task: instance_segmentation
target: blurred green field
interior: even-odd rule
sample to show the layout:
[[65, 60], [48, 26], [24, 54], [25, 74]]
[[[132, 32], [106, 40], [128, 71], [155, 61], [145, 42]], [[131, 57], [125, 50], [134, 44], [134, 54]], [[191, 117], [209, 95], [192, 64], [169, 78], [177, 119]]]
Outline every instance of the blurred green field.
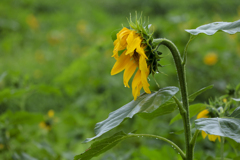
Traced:
[[[204, 24], [219, 21], [237, 21], [240, 16], [240, 2], [236, 0], [222, 1], [213, 0], [173, 1], [166, 0], [118, 1], [107, 0], [97, 1], [72, 0], [68, 1], [60, 0], [0, 0], [0, 119], [0, 159], [7, 160], [72, 160], [75, 155], [83, 152], [91, 145], [81, 143], [85, 138], [94, 137], [94, 124], [107, 118], [108, 114], [132, 100], [131, 89], [124, 87], [122, 80], [123, 73], [113, 76], [109, 74], [115, 61], [112, 57], [113, 43], [111, 39], [111, 33], [115, 30], [128, 25], [127, 20], [129, 13], [143, 12], [143, 16], [149, 17], [150, 22], [153, 26], [155, 38], [168, 38], [176, 44], [182, 53], [190, 35], [184, 29], [192, 29]], [[201, 102], [208, 102], [208, 98], [220, 96], [226, 93], [226, 87], [234, 87], [239, 83], [240, 53], [240, 34], [230, 35], [221, 32], [212, 36], [200, 35], [191, 42], [188, 50], [187, 77], [190, 94], [203, 87], [214, 84], [214, 88], [198, 97], [194, 103]], [[122, 142], [116, 147], [102, 155], [92, 159], [99, 160], [157, 160], [162, 157], [166, 160], [177, 160], [181, 159], [169, 145], [164, 142], [153, 139], [138, 138]], [[172, 134], [183, 129], [180, 121], [168, 126], [171, 119], [178, 111], [149, 121], [136, 117], [125, 122], [116, 129], [106, 135], [111, 135], [123, 129], [126, 133], [135, 130], [139, 133], [148, 133], [157, 134], [169, 138], [182, 148], [184, 147], [184, 134]], [[155, 77], [161, 87], [172, 86], [178, 86], [175, 68], [169, 51], [165, 48], [160, 48], [164, 57], [161, 61], [163, 74], [159, 73]], [[220, 157], [220, 143], [204, 140], [198, 136], [195, 156], [196, 160], [204, 160], [208, 157]], [[231, 158], [235, 154], [230, 146], [225, 143], [225, 156]], [[150, 90], [159, 89], [150, 75]]]

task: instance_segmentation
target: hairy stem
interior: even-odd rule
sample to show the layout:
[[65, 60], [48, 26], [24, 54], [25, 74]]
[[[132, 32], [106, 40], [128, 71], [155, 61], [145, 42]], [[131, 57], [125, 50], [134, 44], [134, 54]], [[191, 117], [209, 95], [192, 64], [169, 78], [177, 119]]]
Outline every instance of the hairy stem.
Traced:
[[180, 110], [181, 117], [182, 116], [185, 133], [186, 153], [186, 159], [189, 160], [193, 160], [194, 155], [193, 150], [193, 146], [190, 144], [191, 142], [192, 137], [190, 124], [189, 109], [188, 96], [186, 78], [185, 72], [185, 68], [186, 58], [184, 64], [181, 58], [180, 54], [176, 46], [171, 41], [163, 38], [159, 45], [165, 45], [171, 52], [176, 66], [179, 82], [181, 92], [183, 107], [184, 108], [186, 112], [182, 112], [182, 114]]

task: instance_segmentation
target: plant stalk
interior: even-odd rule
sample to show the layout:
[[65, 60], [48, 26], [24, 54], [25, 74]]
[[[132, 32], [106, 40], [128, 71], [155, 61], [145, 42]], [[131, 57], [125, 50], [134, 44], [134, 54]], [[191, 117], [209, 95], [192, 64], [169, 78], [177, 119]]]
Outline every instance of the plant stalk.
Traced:
[[182, 116], [185, 133], [186, 153], [186, 159], [189, 160], [193, 160], [194, 154], [193, 150], [194, 146], [192, 144], [191, 146], [191, 141], [192, 137], [190, 123], [189, 108], [188, 97], [187, 86], [185, 70], [185, 65], [186, 61], [183, 63], [182, 59], [178, 50], [174, 43], [167, 39], [162, 39], [162, 40], [159, 45], [165, 45], [171, 52], [176, 66], [177, 72], [180, 88], [182, 100], [183, 108], [184, 108], [186, 112], [180, 112], [181, 116]]

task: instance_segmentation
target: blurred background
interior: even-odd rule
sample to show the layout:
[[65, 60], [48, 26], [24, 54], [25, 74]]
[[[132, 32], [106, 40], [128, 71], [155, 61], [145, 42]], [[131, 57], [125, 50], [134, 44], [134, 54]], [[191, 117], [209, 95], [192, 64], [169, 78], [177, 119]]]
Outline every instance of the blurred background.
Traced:
[[[155, 38], [167, 38], [173, 41], [182, 53], [190, 35], [184, 29], [193, 29], [201, 25], [217, 21], [227, 21], [232, 22], [238, 20], [240, 16], [240, 2], [236, 0], [221, 1], [213, 0], [172, 1], [166, 0], [131, 0], [123, 0], [119, 1], [109, 0], [68, 0], [0, 0], [0, 7], [0, 154], [0, 159], [7, 160], [72, 160], [75, 155], [83, 152], [89, 147], [91, 143], [84, 144], [80, 143], [86, 138], [93, 137], [95, 124], [107, 118], [109, 113], [117, 109], [132, 100], [131, 88], [125, 88], [123, 84], [122, 73], [114, 76], [109, 75], [115, 60], [112, 56], [113, 45], [111, 34], [115, 29], [120, 29], [124, 26], [128, 26], [127, 19], [130, 13], [135, 16], [135, 11], [150, 19]], [[209, 97], [213, 98], [226, 93], [226, 87], [234, 87], [239, 83], [240, 53], [240, 34], [230, 35], [220, 32], [212, 36], [200, 34], [190, 43], [188, 51], [187, 77], [190, 94], [206, 86], [214, 84], [214, 88], [202, 94], [192, 104], [200, 102], [207, 103]], [[92, 159], [99, 160], [158, 160], [161, 156], [166, 160], [177, 160], [181, 159], [174, 149], [164, 142], [153, 139], [139, 138], [124, 141], [114, 148], [104, 154]], [[180, 133], [183, 124], [179, 121], [169, 126], [170, 119], [179, 112], [177, 112], [147, 121], [137, 116], [126, 121], [117, 128], [104, 136], [111, 135], [118, 131], [122, 130], [127, 133], [135, 130], [139, 133], [148, 133], [157, 134], [169, 138], [182, 148], [184, 147], [184, 135]], [[163, 58], [160, 62], [163, 66], [160, 73], [155, 76], [161, 88], [169, 86], [178, 86], [175, 68], [170, 52], [162, 46]], [[198, 136], [196, 149], [196, 160], [203, 160], [210, 157], [220, 157], [220, 145], [219, 141], [213, 142]], [[225, 148], [225, 156], [230, 158], [234, 156], [233, 149], [226, 143]], [[151, 91], [159, 89], [150, 75]]]

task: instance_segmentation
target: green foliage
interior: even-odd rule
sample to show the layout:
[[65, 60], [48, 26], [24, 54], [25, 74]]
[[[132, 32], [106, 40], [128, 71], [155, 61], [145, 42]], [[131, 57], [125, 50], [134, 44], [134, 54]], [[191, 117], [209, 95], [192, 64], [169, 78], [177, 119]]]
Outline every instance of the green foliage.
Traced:
[[[189, 106], [190, 119], [191, 118], [193, 117], [203, 110], [207, 108], [205, 107], [208, 105], [199, 103], [198, 104], [194, 104]], [[178, 114], [174, 117], [171, 119], [170, 124], [171, 124], [177, 121], [182, 119], [181, 115], [179, 114], [181, 113]]]
[[205, 87], [190, 95], [189, 98], [189, 102], [190, 102], [194, 101], [196, 97], [207, 90], [212, 88], [214, 86], [212, 85]]
[[139, 113], [139, 116], [143, 117], [142, 118], [150, 120], [157, 117], [171, 113], [175, 110], [177, 109], [177, 107], [176, 103], [170, 101], [168, 102], [167, 102], [164, 104], [160, 106], [155, 110], [151, 112], [143, 112]]
[[[158, 113], [160, 115], [169, 113], [169, 109], [164, 106], [164, 104], [168, 101], [177, 93], [179, 89], [176, 87], [165, 87], [156, 92], [151, 92], [153, 93], [149, 94], [144, 93], [141, 95], [135, 100], [133, 100], [127, 104], [117, 110], [110, 113], [108, 118], [105, 120], [96, 124], [95, 128], [95, 132], [96, 136], [91, 138], [87, 138], [84, 142], [89, 142], [99, 137], [105, 133], [121, 124], [126, 118], [132, 118], [135, 114], [142, 113], [151, 114], [149, 115], [156, 114], [156, 113], [152, 113], [159, 108], [162, 108], [163, 113]], [[145, 117], [150, 117], [147, 115], [145, 115]]]
[[201, 26], [195, 29], [188, 30], [184, 30], [186, 31], [190, 33], [190, 34], [197, 35], [200, 33], [204, 33], [208, 35], [212, 35], [216, 33], [218, 31], [222, 31], [230, 34], [234, 34], [238, 32], [240, 32], [240, 20], [233, 22], [216, 22], [204, 25]]
[[197, 129], [202, 130], [209, 134], [213, 135], [217, 135], [230, 138], [234, 140], [239, 143], [240, 143], [240, 119], [234, 118], [203, 118], [195, 120], [195, 125]]
[[233, 112], [229, 117], [240, 118], [240, 107], [236, 108]]
[[83, 153], [74, 157], [74, 160], [80, 160], [78, 159], [85, 160], [89, 160], [94, 157], [99, 155], [100, 154], [105, 152], [110, 149], [116, 145], [121, 141], [127, 138], [128, 138], [127, 134], [121, 131], [108, 138], [102, 139], [104, 140], [97, 141], [92, 144], [89, 149], [88, 149]]
[[[113, 46], [110, 36], [115, 29], [124, 26], [128, 26], [126, 18], [136, 10], [149, 17], [154, 33], [154, 37], [165, 37], [171, 39], [182, 51], [188, 39], [188, 35], [182, 31], [187, 28], [195, 28], [203, 24], [216, 21], [232, 21], [239, 19], [238, 8], [235, 1], [222, 2], [213, 0], [207, 1], [178, 1], [160, 0], [146, 1], [129, 0], [115, 1], [108, 0], [98, 1], [92, 0], [86, 1], [40, 0], [0, 0], [0, 51], [1, 55], [0, 72], [0, 147], [0, 159], [7, 160], [15, 159], [21, 160], [29, 158], [51, 160], [72, 160], [75, 155], [84, 151], [88, 146], [79, 142], [94, 135], [92, 129], [97, 122], [106, 118], [107, 114], [131, 100], [131, 89], [124, 88], [122, 82], [122, 75], [114, 76], [108, 76], [114, 61], [111, 57]], [[199, 103], [205, 103], [208, 97], [220, 96], [224, 93], [226, 84], [236, 85], [239, 81], [239, 34], [231, 35], [224, 35], [220, 33], [212, 36], [210, 41], [204, 36], [198, 35], [197, 40], [192, 41], [188, 49], [187, 76], [190, 94], [196, 91], [199, 86], [206, 86], [213, 83], [215, 88], [198, 96], [194, 102]], [[154, 159], [155, 157], [146, 158], [151, 154], [151, 150], [166, 159], [172, 160], [175, 156], [168, 146], [164, 144], [159, 149], [159, 141], [140, 139], [131, 141], [126, 145], [114, 148], [111, 152], [95, 158], [100, 160], [111, 159], [117, 159], [124, 154], [123, 160], [132, 159], [139, 160], [139, 149], [145, 150], [141, 159]], [[131, 123], [121, 125], [117, 127], [131, 130], [134, 128], [145, 132], [159, 134], [175, 141], [180, 145], [184, 144], [184, 137], [168, 134], [177, 130], [182, 130], [182, 126], [176, 123], [169, 128], [168, 123], [175, 112], [152, 120], [151, 123], [137, 118], [130, 119]], [[163, 49], [162, 67], [159, 74], [155, 74], [156, 79], [161, 87], [178, 85], [175, 70], [170, 59], [169, 52]], [[217, 145], [199, 139], [196, 154], [196, 160], [205, 160], [205, 156], [217, 154], [217, 150], [213, 149]], [[210, 52], [214, 52], [219, 60], [213, 65], [205, 65], [204, 58]], [[225, 147], [227, 156], [231, 158], [235, 156], [233, 149]], [[50, 122], [51, 129], [42, 128], [38, 125], [42, 122]], [[158, 90], [157, 86], [150, 76], [150, 90]], [[52, 109], [55, 113], [54, 118], [49, 118], [47, 112]], [[159, 108], [151, 113], [161, 114], [163, 109]], [[162, 107], [167, 109], [167, 104], [174, 109], [169, 100]]]
[[240, 102], [240, 98], [232, 98], [234, 101], [239, 102]]

